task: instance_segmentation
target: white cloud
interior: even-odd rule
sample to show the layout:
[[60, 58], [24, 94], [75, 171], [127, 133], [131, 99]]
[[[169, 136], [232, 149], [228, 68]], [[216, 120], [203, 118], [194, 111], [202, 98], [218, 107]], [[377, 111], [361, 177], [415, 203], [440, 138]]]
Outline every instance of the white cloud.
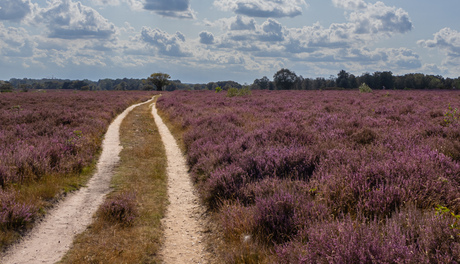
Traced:
[[443, 51], [452, 59], [456, 58], [460, 58], [460, 32], [450, 28], [443, 28], [438, 32], [434, 34], [434, 38], [430, 40], [422, 40], [418, 41], [418, 44], [426, 48], [437, 48]]
[[169, 56], [177, 57], [181, 57], [190, 56], [190, 52], [188, 52], [185, 43], [185, 37], [181, 32], [176, 32], [176, 34], [172, 35], [159, 29], [152, 29], [148, 27], [143, 27], [140, 36], [140, 40], [141, 40], [157, 50], [159, 54]]
[[[280, 49], [292, 54], [311, 53], [325, 49], [338, 49], [361, 48], [398, 33], [404, 33], [412, 29], [412, 23], [408, 15], [404, 10], [386, 6], [381, 1], [374, 4], [368, 4], [360, 0], [346, 0], [342, 1], [332, 0], [337, 7], [349, 9], [354, 11], [345, 17], [349, 20], [345, 23], [335, 23], [325, 28], [318, 23], [300, 28], [285, 28], [277, 21], [271, 18], [265, 21], [262, 25], [258, 25], [253, 18], [238, 16], [227, 19], [220, 19], [215, 22], [208, 22], [209, 25], [221, 25], [222, 29], [227, 31], [222, 36], [218, 36], [220, 47], [225, 48], [233, 47], [240, 50], [256, 51], [260, 54], [281, 54]], [[270, 48], [260, 42], [268, 42], [272, 44]], [[241, 33], [235, 29], [243, 29]], [[274, 47], [276, 41], [278, 46]], [[414, 66], [419, 64], [415, 62]]]
[[283, 29], [282, 25], [277, 21], [273, 19], [269, 19], [262, 24], [262, 29], [264, 33], [264, 34], [261, 35], [259, 39], [265, 41], [280, 41], [284, 40], [284, 36]]
[[96, 11], [95, 9], [84, 5], [79, 2], [74, 2], [71, 0], [62, 0], [64, 1], [53, 0], [48, 7], [41, 10], [36, 16], [35, 20], [43, 23], [48, 27], [49, 31], [48, 35], [50, 38], [73, 39], [110, 39], [117, 33], [117, 29], [114, 24], [110, 22]]
[[6, 20], [18, 22], [22, 20], [27, 15], [31, 12], [31, 5], [30, 0], [0, 0], [0, 20]]
[[257, 23], [255, 19], [254, 18], [238, 15], [237, 16], [226, 18], [222, 18], [214, 21], [210, 21], [206, 19], [196, 24], [204, 26], [209, 27], [218, 27], [223, 31], [252, 31], [256, 30]]
[[355, 11], [350, 14], [348, 19], [355, 27], [355, 33], [362, 34], [369, 34], [386, 33], [390, 34], [395, 33], [405, 33], [413, 29], [413, 25], [407, 12], [400, 8], [386, 6], [383, 2], [378, 1], [374, 4], [369, 4], [364, 8]]
[[397, 49], [391, 49], [387, 50], [388, 60], [389, 65], [395, 65], [397, 68], [402, 69], [407, 69], [409, 70], [418, 69], [422, 67], [422, 63], [421, 63], [419, 55], [417, 54], [413, 51], [409, 49], [405, 48], [399, 48]]
[[132, 10], [139, 11], [144, 10], [144, 4], [142, 0], [122, 0], [122, 1], [127, 3], [131, 8]]
[[362, 9], [367, 7], [367, 3], [366, 3], [362, 0], [332, 0], [333, 3], [336, 7], [345, 9], [350, 10]]
[[[444, 53], [446, 55], [440, 64], [444, 67], [445, 71], [442, 73], [447, 72], [452, 75], [458, 75], [460, 71], [460, 32], [456, 30], [447, 27], [442, 29], [434, 34], [434, 39], [424, 40], [419, 40], [417, 43], [421, 46], [428, 49], [436, 49]], [[440, 69], [432, 65], [423, 66], [425, 67], [428, 73], [430, 71], [438, 74], [442, 71]]]
[[8, 57], [29, 57], [33, 56], [35, 45], [28, 32], [23, 28], [10, 27], [6, 28], [1, 22], [0, 25], [0, 55]]
[[101, 6], [105, 6], [107, 5], [112, 6], [116, 6], [120, 5], [120, 0], [92, 0], [92, 2], [96, 5]]
[[178, 18], [195, 19], [195, 13], [190, 7], [190, 0], [144, 0], [144, 9], [152, 11], [162, 16]]
[[231, 22], [229, 26], [230, 30], [255, 30], [256, 21], [252, 18], [249, 18], [238, 15], [238, 16], [231, 18], [230, 21]]
[[237, 14], [253, 17], [293, 17], [298, 16], [302, 14], [302, 8], [308, 6], [304, 0], [215, 0], [213, 4], [225, 11], [231, 11]]
[[289, 29], [288, 38], [287, 36], [288, 42], [286, 46], [286, 50], [293, 53], [310, 52], [322, 48], [328, 48], [332, 49], [339, 48], [345, 48], [351, 46], [354, 40], [350, 32], [351, 25], [345, 24], [334, 24], [327, 28], [322, 27], [318, 22], [312, 26], [308, 26], [301, 28], [293, 28]]
[[214, 42], [214, 37], [212, 33], [205, 31], [203, 31], [199, 33], [200, 39], [200, 43], [205, 44], [213, 44]]

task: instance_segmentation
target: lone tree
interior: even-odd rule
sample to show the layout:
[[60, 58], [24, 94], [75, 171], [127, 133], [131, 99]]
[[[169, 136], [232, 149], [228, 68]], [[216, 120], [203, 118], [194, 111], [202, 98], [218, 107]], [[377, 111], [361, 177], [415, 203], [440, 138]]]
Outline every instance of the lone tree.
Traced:
[[171, 76], [168, 74], [164, 73], [154, 73], [144, 82], [147, 84], [152, 84], [156, 87], [157, 91], [163, 91], [163, 87], [164, 87], [170, 84], [169, 78], [170, 80]]
[[283, 68], [274, 74], [273, 79], [274, 77], [274, 82], [278, 90], [290, 90], [294, 88], [294, 86], [298, 79], [297, 75], [293, 72], [287, 69]]

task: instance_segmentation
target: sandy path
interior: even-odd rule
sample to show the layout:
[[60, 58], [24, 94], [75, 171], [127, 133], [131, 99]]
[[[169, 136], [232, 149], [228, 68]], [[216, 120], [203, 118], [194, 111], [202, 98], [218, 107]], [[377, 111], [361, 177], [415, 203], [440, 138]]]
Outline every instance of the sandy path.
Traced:
[[44, 220], [33, 229], [21, 242], [10, 249], [5, 255], [1, 262], [5, 264], [14, 263], [25, 263], [29, 264], [38, 263], [54, 263], [60, 260], [72, 244], [75, 235], [82, 232], [91, 223], [93, 215], [99, 206], [103, 201], [105, 196], [110, 190], [110, 184], [114, 168], [119, 159], [119, 154], [122, 148], [120, 145], [119, 132], [120, 124], [127, 114], [135, 107], [153, 101], [150, 101], [135, 105], [129, 107], [112, 122], [107, 131], [102, 146], [102, 152], [97, 165], [97, 170], [95, 174], [88, 182], [87, 187], [83, 188], [67, 197], [48, 213]]
[[193, 188], [188, 172], [186, 162], [174, 138], [159, 116], [155, 107], [153, 105], [152, 113], [164, 144], [168, 162], [167, 170], [168, 178], [168, 193], [169, 203], [165, 218], [162, 220], [165, 228], [165, 241], [162, 249], [160, 253], [163, 259], [164, 263], [170, 264], [185, 263], [205, 263], [205, 257], [203, 236], [204, 226], [200, 217], [203, 213], [203, 209], [200, 205], [198, 199], [194, 193]]

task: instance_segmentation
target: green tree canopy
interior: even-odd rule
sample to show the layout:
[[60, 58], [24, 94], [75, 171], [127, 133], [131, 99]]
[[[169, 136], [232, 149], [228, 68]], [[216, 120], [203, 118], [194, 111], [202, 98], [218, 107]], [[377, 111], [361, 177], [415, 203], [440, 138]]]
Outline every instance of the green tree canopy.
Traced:
[[296, 74], [289, 70], [284, 68], [276, 72], [274, 76], [273, 75], [275, 85], [278, 90], [289, 90], [293, 89], [295, 84], [298, 79]]
[[168, 74], [164, 73], [154, 73], [146, 80], [146, 84], [152, 84], [156, 87], [157, 91], [163, 91], [163, 87], [164, 87], [170, 84], [169, 78], [170, 80], [171, 76]]

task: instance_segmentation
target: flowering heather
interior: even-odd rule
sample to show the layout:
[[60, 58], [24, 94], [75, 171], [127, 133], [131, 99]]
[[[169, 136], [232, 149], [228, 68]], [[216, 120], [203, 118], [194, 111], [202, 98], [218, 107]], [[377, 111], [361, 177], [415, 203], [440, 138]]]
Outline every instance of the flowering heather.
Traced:
[[100, 214], [108, 221], [113, 222], [117, 222], [127, 226], [132, 225], [135, 219], [138, 214], [136, 207], [136, 196], [134, 192], [124, 192], [112, 197], [107, 199], [102, 205], [99, 210]]
[[[231, 246], [242, 236], [250, 236], [253, 243], [272, 247], [274, 256], [280, 263], [411, 263], [415, 262], [442, 263], [456, 263], [460, 257], [460, 230], [450, 215], [436, 215], [435, 207], [442, 206], [449, 209], [453, 215], [460, 215], [460, 126], [455, 109], [460, 106], [460, 93], [453, 91], [399, 91], [364, 93], [355, 91], [256, 91], [245, 97], [227, 97], [222, 93], [202, 92], [174, 92], [160, 97], [157, 106], [184, 132], [183, 139], [192, 175], [205, 203], [220, 216], [224, 237]], [[229, 259], [239, 259], [238, 250], [233, 250]]]
[[149, 99], [152, 95], [146, 92], [85, 92], [63, 91], [47, 91], [43, 92], [13, 93], [0, 94], [0, 223], [2, 227], [16, 227], [31, 220], [37, 212], [34, 201], [16, 202], [16, 193], [13, 189], [19, 189], [22, 184], [28, 185], [36, 183], [46, 176], [53, 175], [59, 177], [65, 177], [65, 175], [78, 173], [92, 162], [101, 145], [103, 135], [112, 119], [130, 105], [137, 102]]

